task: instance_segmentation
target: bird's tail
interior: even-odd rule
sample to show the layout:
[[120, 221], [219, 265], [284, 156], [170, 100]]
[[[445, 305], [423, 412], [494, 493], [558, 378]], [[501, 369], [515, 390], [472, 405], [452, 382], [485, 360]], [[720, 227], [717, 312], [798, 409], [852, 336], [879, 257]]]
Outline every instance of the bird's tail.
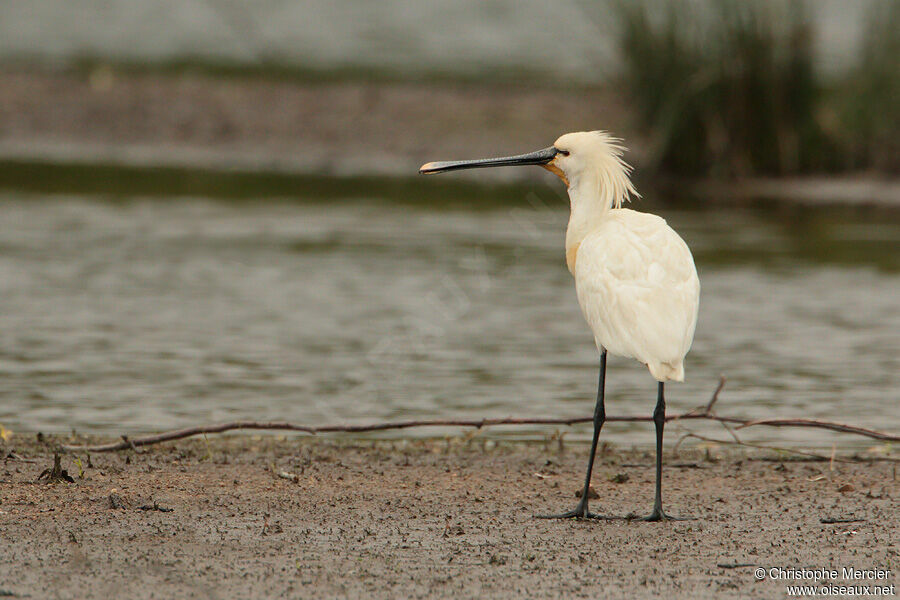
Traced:
[[680, 360], [674, 363], [648, 363], [648, 367], [653, 377], [661, 382], [669, 381], [684, 382], [684, 370], [683, 361]]

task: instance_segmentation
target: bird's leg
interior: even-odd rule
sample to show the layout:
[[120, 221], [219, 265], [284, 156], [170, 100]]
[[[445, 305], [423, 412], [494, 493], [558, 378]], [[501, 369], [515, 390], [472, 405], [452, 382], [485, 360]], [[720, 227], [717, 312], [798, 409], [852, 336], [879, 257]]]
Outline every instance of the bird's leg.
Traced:
[[577, 518], [584, 519], [607, 519], [607, 517], [588, 512], [588, 503], [592, 470], [600, 432], [606, 418], [604, 397], [605, 393], [606, 349], [602, 348], [601, 353], [600, 370], [597, 397], [593, 421], [594, 428], [592, 442], [584, 485], [580, 501], [574, 510], [562, 514], [546, 515], [537, 515], [537, 518], [552, 519]]
[[682, 518], [669, 516], [663, 510], [661, 496], [662, 462], [663, 440], [663, 433], [665, 422], [665, 413], [664, 382], [658, 383], [658, 400], [653, 415], [656, 431], [656, 480], [654, 505], [651, 514], [640, 519], [644, 521], [684, 520]]

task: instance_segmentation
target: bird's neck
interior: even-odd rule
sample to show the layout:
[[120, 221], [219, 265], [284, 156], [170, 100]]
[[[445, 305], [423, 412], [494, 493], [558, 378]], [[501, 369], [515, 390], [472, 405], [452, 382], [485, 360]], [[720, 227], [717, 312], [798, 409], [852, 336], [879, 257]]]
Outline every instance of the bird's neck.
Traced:
[[611, 198], [602, 192], [598, 175], [593, 173], [586, 173], [571, 182], [568, 188], [571, 210], [566, 233], [565, 245], [567, 267], [574, 276], [577, 252], [584, 238], [601, 224], [608, 215], [613, 203]]

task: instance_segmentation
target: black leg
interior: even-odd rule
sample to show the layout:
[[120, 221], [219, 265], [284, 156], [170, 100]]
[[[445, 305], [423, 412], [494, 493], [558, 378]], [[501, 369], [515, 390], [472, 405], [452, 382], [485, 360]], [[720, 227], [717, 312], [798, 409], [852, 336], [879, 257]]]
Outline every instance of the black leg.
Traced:
[[653, 509], [650, 515], [641, 519], [645, 521], [683, 520], [681, 518], [668, 516], [663, 510], [661, 496], [662, 464], [663, 440], [663, 434], [665, 422], [665, 413], [664, 382], [658, 383], [658, 398], [656, 407], [653, 414], [656, 432], [656, 476], [655, 497]]
[[562, 514], [546, 515], [538, 515], [537, 518], [556, 519], [570, 518], [593, 519], [604, 519], [609, 518], [588, 512], [588, 499], [593, 465], [600, 432], [605, 421], [605, 378], [607, 353], [604, 347], [601, 351], [600, 370], [597, 397], [593, 421], [593, 435], [592, 442], [584, 485], [580, 501], [574, 510]]

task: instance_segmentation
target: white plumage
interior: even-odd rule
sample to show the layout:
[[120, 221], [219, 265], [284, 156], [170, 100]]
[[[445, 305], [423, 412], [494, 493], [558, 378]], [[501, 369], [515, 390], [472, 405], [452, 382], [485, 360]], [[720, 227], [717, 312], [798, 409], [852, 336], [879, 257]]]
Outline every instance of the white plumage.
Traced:
[[698, 316], [700, 285], [692, 255], [687, 245], [660, 217], [620, 207], [632, 195], [638, 196], [630, 179], [630, 167], [621, 159], [624, 149], [616, 139], [601, 131], [568, 133], [557, 139], [553, 146], [529, 154], [491, 159], [427, 163], [420, 168], [420, 173], [436, 173], [460, 169], [522, 165], [540, 165], [560, 177], [567, 185], [570, 202], [570, 215], [565, 238], [566, 263], [575, 280], [576, 293], [583, 313], [593, 332], [601, 357], [592, 446], [581, 499], [574, 510], [547, 518], [606, 518], [588, 512], [589, 489], [593, 463], [600, 431], [605, 421], [605, 377], [607, 352], [635, 359], [646, 365], [658, 384], [657, 404], [653, 414], [656, 431], [656, 489], [653, 512], [643, 520], [660, 521], [672, 518], [663, 512], [661, 498], [662, 446], [665, 417], [664, 382], [684, 380], [684, 359], [691, 346]]
[[615, 355], [633, 358], [646, 365], [658, 381], [684, 381], [683, 361], [692, 343], [699, 307], [699, 282], [691, 254], [686, 244], [660, 217], [627, 209], [613, 209], [580, 243], [575, 258], [574, 275], [578, 300], [584, 315], [594, 334], [597, 345]]
[[660, 217], [620, 208], [630, 195], [637, 195], [629, 178], [630, 167], [622, 160], [623, 147], [605, 132], [580, 132], [562, 135], [553, 146], [561, 153], [546, 167], [567, 183], [571, 204], [571, 211], [566, 237], [567, 264], [574, 277], [579, 304], [599, 346], [616, 355], [633, 358], [645, 364], [658, 381], [684, 381], [683, 361], [692, 343], [699, 307], [699, 282], [692, 256], [685, 242]]

